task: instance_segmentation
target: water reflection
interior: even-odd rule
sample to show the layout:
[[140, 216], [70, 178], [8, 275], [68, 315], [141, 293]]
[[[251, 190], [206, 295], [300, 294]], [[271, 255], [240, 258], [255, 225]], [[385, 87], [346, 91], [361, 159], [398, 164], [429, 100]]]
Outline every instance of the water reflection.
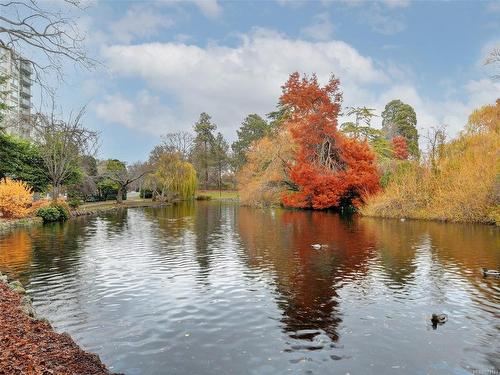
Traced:
[[[98, 353], [116, 371], [138, 374], [156, 374], [167, 368], [171, 374], [259, 374], [347, 372], [368, 374], [401, 373], [461, 374], [499, 369], [499, 326], [500, 288], [498, 279], [481, 277], [480, 267], [500, 268], [500, 231], [494, 227], [340, 217], [326, 212], [258, 210], [227, 204], [191, 202], [162, 208], [129, 210], [16, 232], [0, 238], [0, 269], [22, 279], [35, 299], [36, 307], [51, 319], [57, 329], [70, 332], [80, 344]], [[428, 319], [433, 312], [445, 312], [450, 320], [434, 332]], [[310, 247], [313, 242], [329, 245], [319, 251]]]
[[[338, 340], [337, 327], [342, 321], [337, 290], [355, 274], [360, 278], [367, 272], [369, 260], [373, 255], [374, 236], [349, 219], [322, 212], [306, 212], [277, 210], [265, 211], [258, 211], [248, 208], [241, 208], [238, 217], [238, 232], [249, 255], [248, 260], [249, 266], [259, 268], [265, 267], [270, 269], [275, 276], [278, 299], [278, 305], [283, 312], [284, 331], [289, 333], [291, 338], [313, 341], [316, 336], [325, 333], [333, 342]], [[315, 243], [329, 245], [326, 249], [316, 251], [310, 247]], [[315, 350], [322, 347], [314, 344], [303, 348]], [[283, 230], [277, 231], [276, 226]]]
[[31, 237], [27, 231], [23, 230], [24, 231], [16, 231], [2, 241], [0, 249], [0, 271], [9, 271], [13, 277], [18, 278], [21, 276], [19, 271], [27, 268], [31, 262], [33, 251]]

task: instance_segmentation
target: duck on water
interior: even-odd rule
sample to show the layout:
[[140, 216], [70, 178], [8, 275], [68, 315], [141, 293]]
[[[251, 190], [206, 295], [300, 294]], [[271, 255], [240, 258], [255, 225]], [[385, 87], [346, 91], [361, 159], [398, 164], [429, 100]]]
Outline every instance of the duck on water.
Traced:
[[484, 268], [482, 268], [482, 272], [484, 277], [492, 276], [495, 277], [500, 277], [500, 271], [496, 270], [491, 270]]
[[436, 313], [432, 314], [431, 319], [430, 318], [433, 328], [436, 329], [438, 325], [443, 325], [448, 319], [447, 315], [445, 314], [434, 314]]

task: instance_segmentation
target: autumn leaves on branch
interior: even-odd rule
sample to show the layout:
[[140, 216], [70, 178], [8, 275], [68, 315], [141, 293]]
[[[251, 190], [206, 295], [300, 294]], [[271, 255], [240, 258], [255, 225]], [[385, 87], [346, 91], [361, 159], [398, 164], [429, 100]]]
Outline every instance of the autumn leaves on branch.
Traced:
[[350, 206], [359, 206], [367, 195], [374, 193], [379, 189], [379, 176], [374, 162], [375, 156], [366, 142], [347, 138], [339, 132], [337, 120], [341, 107], [342, 94], [339, 90], [339, 80], [332, 76], [328, 83], [323, 87], [319, 86], [316, 75], [301, 78], [298, 73], [293, 73], [285, 85], [279, 102], [288, 109], [289, 117], [283, 126], [289, 127], [293, 139], [299, 147], [293, 161], [289, 162], [289, 177], [297, 187], [297, 191], [285, 192], [282, 197], [284, 204], [292, 207], [322, 209], [331, 207], [342, 208]]
[[[341, 109], [342, 94], [339, 89], [339, 80], [333, 76], [324, 87], [320, 87], [316, 75], [300, 77], [299, 73], [293, 73], [283, 87], [283, 91], [279, 102], [280, 112], [284, 114], [275, 136], [285, 153], [271, 156], [269, 163], [263, 162], [255, 166], [251, 161], [258, 161], [259, 157], [252, 156], [252, 152], [270, 151], [265, 146], [265, 140], [259, 141], [248, 155], [249, 161], [240, 174], [240, 181], [249, 180], [260, 173], [269, 176], [269, 180], [260, 181], [259, 187], [253, 187], [257, 193], [263, 194], [264, 200], [267, 188], [279, 186], [281, 203], [288, 207], [320, 209], [331, 208], [345, 209], [359, 206], [367, 196], [378, 191], [380, 178], [375, 163], [375, 154], [371, 151], [367, 142], [352, 138], [348, 138], [339, 131], [337, 119]], [[294, 146], [283, 147], [283, 137], [287, 137]], [[251, 185], [244, 189], [252, 189]], [[277, 190], [273, 189], [274, 197]]]

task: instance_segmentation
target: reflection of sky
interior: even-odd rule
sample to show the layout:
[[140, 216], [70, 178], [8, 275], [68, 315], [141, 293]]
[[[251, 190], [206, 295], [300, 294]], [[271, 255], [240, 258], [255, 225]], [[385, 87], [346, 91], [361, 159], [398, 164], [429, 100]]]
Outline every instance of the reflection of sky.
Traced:
[[[241, 373], [261, 374], [346, 372], [355, 373], [416, 373], [459, 374], [461, 367], [485, 368], [500, 352], [497, 327], [498, 293], [493, 280], [483, 279], [477, 272], [479, 259], [490, 267], [500, 257], [494, 248], [496, 234], [478, 229], [458, 240], [467, 246], [470, 241], [483, 244], [485, 253], [475, 256], [460, 250], [453, 225], [443, 232], [440, 224], [358, 221], [345, 222], [333, 215], [321, 213], [251, 210], [213, 203], [200, 203], [196, 209], [130, 210], [123, 217], [110, 215], [91, 219], [78, 230], [67, 225], [56, 234], [62, 238], [78, 233], [78, 240], [64, 242], [68, 248], [57, 253], [58, 260], [40, 261], [50, 242], [40, 242], [41, 235], [31, 239], [37, 246], [32, 259], [29, 290], [39, 311], [50, 319], [58, 330], [67, 331], [83, 346], [97, 353], [117, 371], [141, 374], [157, 373], [167, 367], [170, 373], [210, 374]], [[433, 331], [428, 319], [433, 312], [446, 312], [450, 320]], [[319, 251], [312, 249], [309, 244], [315, 239], [331, 245]]]

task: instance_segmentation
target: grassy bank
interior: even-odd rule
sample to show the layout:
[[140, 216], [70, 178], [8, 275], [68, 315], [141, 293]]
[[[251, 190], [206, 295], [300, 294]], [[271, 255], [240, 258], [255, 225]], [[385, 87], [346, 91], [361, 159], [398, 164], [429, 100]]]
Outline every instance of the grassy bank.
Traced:
[[86, 203], [78, 207], [77, 212], [82, 213], [90, 213], [101, 212], [116, 209], [124, 208], [147, 207], [156, 207], [162, 204], [157, 201], [153, 201], [150, 199], [135, 198], [131, 199], [124, 200], [121, 204], [117, 204], [116, 201], [110, 201], [98, 202]]
[[[424, 162], [414, 161], [406, 161], [398, 164], [390, 176], [388, 184], [382, 193], [367, 200], [367, 205], [360, 211], [364, 216], [395, 218], [408, 218], [456, 222], [483, 223], [500, 225], [500, 124], [496, 117], [489, 122], [484, 120], [477, 125], [470, 122], [467, 128], [457, 139], [439, 145], [434, 155]], [[500, 115], [500, 101], [498, 101], [495, 109]]]
[[238, 200], [239, 196], [238, 191], [234, 190], [223, 190], [219, 192], [218, 190], [198, 190], [196, 196], [204, 196], [211, 197], [208, 199], [215, 200]]
[[44, 222], [41, 218], [37, 217], [27, 217], [29, 218], [15, 219], [4, 219], [0, 218], [0, 234], [3, 234], [17, 228], [28, 227], [35, 225], [40, 225]]

